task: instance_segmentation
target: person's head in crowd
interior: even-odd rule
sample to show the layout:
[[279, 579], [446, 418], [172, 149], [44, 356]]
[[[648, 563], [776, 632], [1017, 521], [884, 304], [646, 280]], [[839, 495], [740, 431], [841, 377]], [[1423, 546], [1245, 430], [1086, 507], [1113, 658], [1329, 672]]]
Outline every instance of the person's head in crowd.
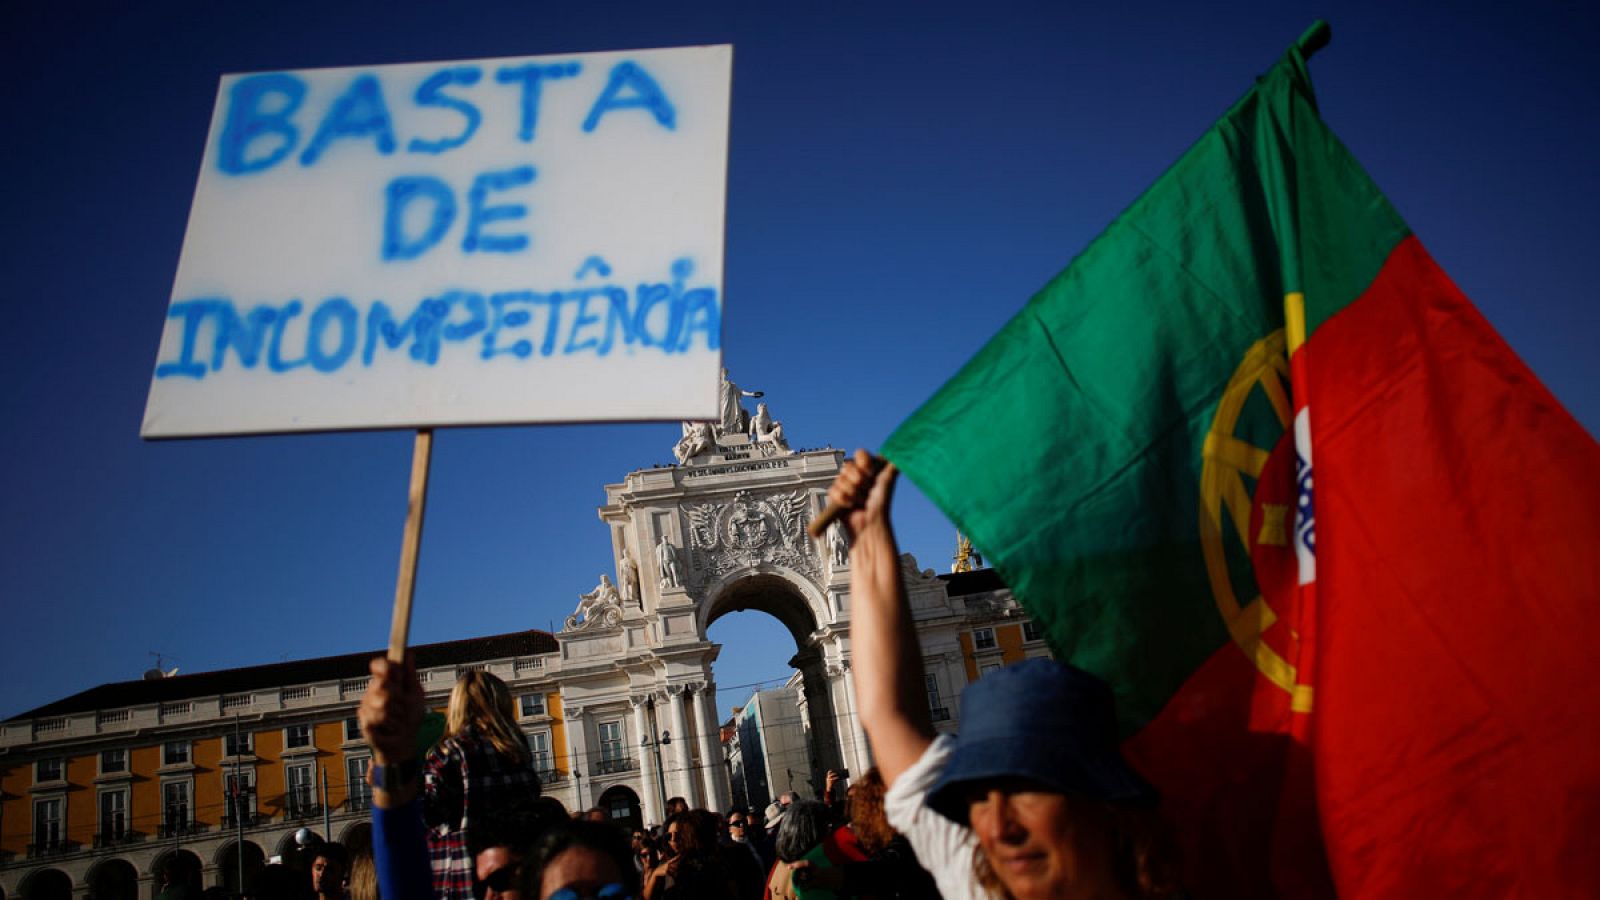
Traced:
[[670, 817], [667, 822], [666, 840], [668, 850], [673, 856], [686, 857], [703, 856], [711, 852], [716, 845], [715, 818], [704, 811], [685, 811]]
[[474, 861], [475, 894], [478, 900], [520, 900], [521, 878], [525, 862], [540, 835], [565, 817], [565, 812], [558, 803], [553, 807], [539, 799], [517, 796], [512, 799], [489, 805], [473, 814], [473, 827], [468, 833], [468, 848]]
[[283, 863], [273, 863], [265, 866], [250, 879], [246, 896], [254, 900], [303, 900], [305, 890], [303, 886], [303, 876]]
[[827, 809], [820, 801], [796, 800], [783, 815], [783, 819], [777, 833], [776, 852], [779, 859], [785, 862], [795, 862], [820, 843], [830, 832]]
[[887, 788], [878, 769], [874, 767], [852, 784], [847, 794], [847, 804], [850, 826], [862, 848], [869, 856], [878, 854], [893, 840], [897, 832], [888, 822], [884, 805]]
[[544, 833], [535, 845], [530, 862], [524, 869], [524, 900], [586, 900], [590, 898], [633, 898], [638, 896], [640, 887], [638, 872], [630, 856], [628, 840], [621, 830], [610, 825], [584, 821], [570, 821], [553, 826]]
[[798, 793], [792, 790], [784, 792], [780, 795], [779, 802], [782, 807], [787, 809], [793, 805], [799, 798]]
[[744, 843], [749, 841], [751, 836], [748, 827], [749, 821], [747, 813], [742, 809], [735, 809], [728, 817], [726, 822], [729, 838], [735, 842]]
[[766, 807], [764, 812], [763, 827], [767, 832], [775, 832], [780, 828], [787, 810], [778, 801], [774, 801]]
[[458, 738], [471, 729], [503, 755], [519, 762], [527, 762], [530, 755], [521, 732], [515, 725], [515, 713], [511, 694], [505, 683], [498, 677], [484, 670], [470, 669], [461, 674], [452, 690], [447, 711], [445, 737]]
[[379, 900], [377, 873], [370, 841], [362, 847], [353, 851], [350, 856], [349, 869], [347, 880], [347, 894], [351, 900]]
[[631, 848], [636, 862], [636, 867], [643, 871], [650, 869], [659, 864], [660, 860], [659, 842], [654, 836], [647, 832], [641, 831], [635, 833]]
[[610, 821], [608, 813], [603, 808], [597, 807], [591, 807], [583, 813], [582, 818], [587, 821], [605, 823]]
[[666, 800], [666, 818], [670, 819], [674, 815], [688, 811], [690, 807], [686, 799], [680, 796], [676, 796]]
[[553, 823], [569, 817], [565, 806], [553, 796], [544, 795], [534, 801], [535, 811], [541, 822], [548, 823]]
[[1156, 792], [1120, 757], [1114, 702], [1108, 685], [1090, 673], [1048, 660], [1030, 660], [993, 672], [966, 688], [961, 702], [964, 718], [952, 757], [927, 795], [930, 808], [972, 829], [978, 844], [973, 870], [981, 885], [1017, 898], [1073, 896], [1087, 886], [1114, 886], [1133, 896], [1160, 896], [1175, 889], [1175, 867], [1155, 810]]
[[310, 871], [312, 890], [322, 900], [341, 900], [345, 895], [345, 880], [348, 869], [348, 855], [342, 845], [330, 842], [319, 845], [312, 853]]

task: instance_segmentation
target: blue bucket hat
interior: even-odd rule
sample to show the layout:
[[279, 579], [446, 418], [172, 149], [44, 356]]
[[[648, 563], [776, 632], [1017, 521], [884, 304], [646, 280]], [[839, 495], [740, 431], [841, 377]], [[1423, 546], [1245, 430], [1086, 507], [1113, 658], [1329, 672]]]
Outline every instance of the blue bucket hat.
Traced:
[[967, 824], [966, 786], [991, 779], [1024, 779], [1053, 791], [1126, 805], [1151, 806], [1158, 800], [1155, 790], [1128, 766], [1119, 752], [1114, 702], [1109, 686], [1096, 676], [1072, 666], [1036, 658], [993, 671], [968, 686], [962, 694], [962, 721], [953, 754], [926, 798], [931, 808], [958, 823]]

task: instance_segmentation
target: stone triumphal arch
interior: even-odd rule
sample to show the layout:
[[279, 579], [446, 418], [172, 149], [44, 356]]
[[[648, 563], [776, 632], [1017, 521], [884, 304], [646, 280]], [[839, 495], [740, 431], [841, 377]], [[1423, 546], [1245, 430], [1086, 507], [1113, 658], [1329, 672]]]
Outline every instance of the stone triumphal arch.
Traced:
[[[746, 610], [764, 611], [782, 623], [796, 642], [791, 663], [804, 684], [799, 703], [814, 782], [830, 767], [864, 771], [872, 764], [858, 714], [850, 660], [848, 552], [836, 526], [819, 542], [805, 533], [845, 456], [835, 449], [794, 450], [763, 403], [751, 415], [739, 398], [760, 395], [743, 391], [723, 377], [721, 420], [685, 423], [674, 451], [677, 464], [633, 471], [619, 484], [608, 485], [600, 517], [609, 527], [616, 570], [601, 575], [556, 636], [560, 649], [560, 687], [567, 751], [577, 763], [574, 800], [587, 807], [615, 784], [635, 784], [646, 821], [661, 822], [663, 800], [676, 795], [712, 809], [726, 810], [731, 799], [711, 669], [720, 647], [707, 639], [707, 630], [721, 615]], [[948, 583], [902, 559], [932, 691], [958, 692], [964, 663], [957, 636], [977, 597], [953, 596]], [[982, 603], [1014, 606], [1003, 589]]]

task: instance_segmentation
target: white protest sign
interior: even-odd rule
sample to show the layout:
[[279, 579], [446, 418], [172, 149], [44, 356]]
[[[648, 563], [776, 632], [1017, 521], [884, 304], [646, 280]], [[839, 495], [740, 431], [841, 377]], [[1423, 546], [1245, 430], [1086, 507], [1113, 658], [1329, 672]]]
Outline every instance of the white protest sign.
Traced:
[[725, 185], [732, 47], [717, 46], [230, 75], [222, 77], [141, 430], [145, 437], [522, 422], [716, 418], [720, 353]]

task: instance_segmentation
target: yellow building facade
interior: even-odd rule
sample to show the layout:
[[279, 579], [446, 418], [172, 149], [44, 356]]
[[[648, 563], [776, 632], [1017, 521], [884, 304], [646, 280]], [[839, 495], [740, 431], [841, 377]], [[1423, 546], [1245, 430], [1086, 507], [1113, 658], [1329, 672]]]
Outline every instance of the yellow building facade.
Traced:
[[[242, 853], [245, 881], [271, 857], [293, 855], [301, 828], [322, 840], [361, 840], [372, 796], [365, 778], [372, 757], [354, 718], [371, 653], [104, 685], [0, 723], [0, 900], [72, 900], [145, 900], [159, 892], [161, 867], [172, 858], [195, 886], [237, 890]], [[555, 678], [559, 648], [549, 633], [532, 631], [413, 647], [430, 705], [442, 712], [459, 673], [470, 668], [487, 668], [510, 685], [547, 792], [559, 797], [570, 772], [560, 693]]]

